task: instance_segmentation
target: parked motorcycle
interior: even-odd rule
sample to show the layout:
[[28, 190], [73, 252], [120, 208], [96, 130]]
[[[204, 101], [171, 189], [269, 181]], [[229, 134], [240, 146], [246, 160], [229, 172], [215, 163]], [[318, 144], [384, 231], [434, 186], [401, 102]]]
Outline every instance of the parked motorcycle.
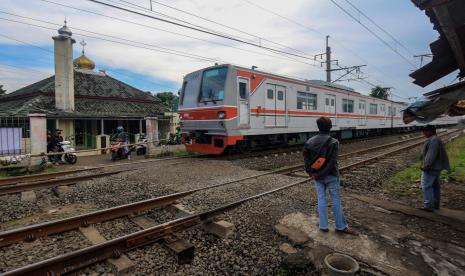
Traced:
[[[140, 144], [136, 146], [136, 154], [139, 155], [144, 155], [146, 154], [147, 144]], [[148, 141], [147, 137], [143, 134], [141, 134], [139, 138], [138, 144], [139, 143], [146, 143]]]
[[130, 159], [130, 150], [128, 150], [126, 154], [124, 151], [124, 141], [121, 139], [117, 138], [116, 140], [110, 142], [110, 144], [111, 150], [110, 148], [111, 154], [111, 161], [115, 161], [119, 159]]
[[58, 143], [58, 152], [62, 152], [64, 153], [62, 156], [67, 163], [71, 164], [75, 164], [77, 161], [77, 156], [75, 152], [75, 148], [72, 145], [70, 141], [62, 141]]

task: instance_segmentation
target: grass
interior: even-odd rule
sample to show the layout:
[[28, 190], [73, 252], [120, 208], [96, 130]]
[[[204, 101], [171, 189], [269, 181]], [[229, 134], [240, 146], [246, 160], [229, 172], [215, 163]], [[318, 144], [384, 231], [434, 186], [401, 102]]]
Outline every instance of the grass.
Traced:
[[[417, 161], [411, 166], [399, 172], [386, 182], [386, 188], [390, 191], [402, 195], [408, 195], [418, 193], [421, 191], [413, 184], [419, 181], [421, 176], [421, 162]], [[462, 136], [446, 144], [446, 146], [452, 171], [449, 173], [445, 171], [442, 172], [442, 177], [452, 181], [465, 181], [465, 136]]]

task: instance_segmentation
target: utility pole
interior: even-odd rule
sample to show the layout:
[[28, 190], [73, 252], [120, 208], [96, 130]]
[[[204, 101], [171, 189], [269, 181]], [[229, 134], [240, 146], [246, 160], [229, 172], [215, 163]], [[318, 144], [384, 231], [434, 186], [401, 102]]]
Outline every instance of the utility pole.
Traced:
[[329, 46], [329, 35], [327, 35], [326, 38], [326, 80], [329, 84], [331, 81], [331, 49]]

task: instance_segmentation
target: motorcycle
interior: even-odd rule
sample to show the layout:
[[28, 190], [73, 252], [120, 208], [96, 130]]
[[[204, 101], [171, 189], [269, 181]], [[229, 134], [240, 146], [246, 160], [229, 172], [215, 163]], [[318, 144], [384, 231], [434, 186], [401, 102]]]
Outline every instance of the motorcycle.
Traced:
[[72, 145], [70, 141], [62, 141], [58, 143], [58, 152], [64, 152], [63, 157], [66, 162], [70, 164], [75, 164], [77, 161], [77, 156], [75, 152], [75, 149]]
[[125, 145], [123, 140], [118, 138], [114, 141], [111, 141], [110, 144], [111, 150], [110, 148], [111, 154], [111, 161], [115, 161], [119, 159], [130, 159], [130, 150], [128, 150], [126, 154], [124, 151], [124, 147]]
[[[136, 146], [136, 155], [145, 155], [146, 153], [147, 144], [140, 144]], [[146, 143], [148, 140], [146, 136], [145, 135], [141, 135], [139, 139], [139, 143]]]

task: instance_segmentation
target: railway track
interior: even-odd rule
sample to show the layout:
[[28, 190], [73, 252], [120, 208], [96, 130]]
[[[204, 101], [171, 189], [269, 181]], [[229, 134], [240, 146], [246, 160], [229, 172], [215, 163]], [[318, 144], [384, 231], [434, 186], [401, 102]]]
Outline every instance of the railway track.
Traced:
[[[26, 191], [73, 184], [79, 182], [107, 176], [139, 169], [147, 168], [147, 166], [133, 167], [136, 165], [161, 161], [178, 160], [186, 157], [181, 157], [179, 158], [167, 158], [151, 160], [146, 160], [138, 162], [132, 162], [95, 167], [88, 169], [83, 169], [47, 174], [43, 174], [27, 176], [15, 177], [15, 179], [28, 180], [30, 181], [28, 182], [13, 184], [13, 179], [8, 178], [3, 181], [0, 181], [0, 195], [18, 193]], [[360, 150], [345, 154], [340, 155], [340, 158], [348, 158], [355, 155], [390, 147], [417, 140], [422, 139], [422, 137], [415, 137], [410, 139], [389, 143], [382, 145]], [[255, 177], [276, 173], [288, 174], [299, 170], [303, 167], [300, 165], [274, 170], [261, 174]], [[64, 173], [68, 174], [85, 172], [87, 171], [97, 171], [96, 173], [84, 175], [73, 176], [65, 178], [56, 178], [56, 176], [62, 176]], [[107, 172], [99, 172], [98, 170], [114, 167], [125, 166], [132, 166], [133, 168]], [[44, 180], [34, 181], [38, 179], [42, 179]]]
[[[5, 275], [20, 275], [24, 274], [45, 275], [49, 273], [61, 273], [71, 271], [108, 258], [117, 256], [125, 252], [144, 245], [165, 239], [174, 233], [208, 221], [225, 212], [233, 209], [248, 201], [286, 189], [307, 182], [308, 178], [277, 188], [256, 194], [216, 208], [191, 215], [140, 231], [96, 245], [50, 259], [5, 273]], [[210, 189], [274, 173], [288, 173], [298, 169], [302, 170], [302, 166], [294, 166], [255, 175], [232, 181], [209, 186], [129, 204], [70, 218], [25, 227], [0, 233], [0, 247], [23, 240], [31, 240], [43, 236], [70, 230], [79, 227], [84, 227], [94, 223], [129, 215], [145, 210], [168, 205], [186, 196], [202, 190]], [[374, 163], [388, 156], [403, 152], [422, 144], [423, 140], [392, 149], [398, 142], [346, 154], [346, 157], [362, 154], [389, 147], [389, 150], [381, 153], [376, 153], [341, 167], [341, 173], [368, 164]], [[456, 131], [452, 131], [440, 136], [453, 135]], [[413, 138], [401, 143], [417, 140], [417, 138]]]

